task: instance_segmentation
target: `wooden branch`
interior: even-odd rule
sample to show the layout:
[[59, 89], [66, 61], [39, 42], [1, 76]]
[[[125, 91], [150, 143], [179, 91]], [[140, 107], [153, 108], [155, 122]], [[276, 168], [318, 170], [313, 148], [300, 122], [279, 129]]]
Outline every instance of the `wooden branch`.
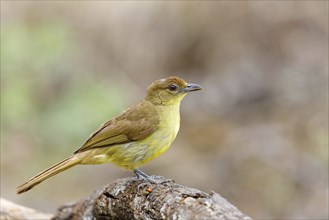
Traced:
[[0, 199], [1, 210], [0, 213], [0, 219], [3, 220], [46, 220], [50, 219], [53, 215], [40, 212], [33, 209], [24, 207], [16, 204], [5, 199], [1, 198]]
[[98, 219], [102, 220], [113, 219], [207, 219], [250, 220], [251, 218], [245, 215], [218, 194], [214, 192], [208, 194], [199, 190], [187, 187], [177, 184], [172, 180], [167, 180], [162, 177], [156, 176], [151, 177], [156, 183], [151, 184], [143, 180], [138, 180], [135, 178], [130, 178], [120, 179], [110, 184], [103, 189], [95, 192], [89, 197], [77, 203], [63, 206], [59, 208], [53, 220], [59, 220]]

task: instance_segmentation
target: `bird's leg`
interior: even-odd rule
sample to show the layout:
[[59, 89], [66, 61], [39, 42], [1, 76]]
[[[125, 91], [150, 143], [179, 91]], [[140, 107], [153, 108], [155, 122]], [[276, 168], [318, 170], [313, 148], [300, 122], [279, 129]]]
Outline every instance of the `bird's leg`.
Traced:
[[[156, 183], [151, 179], [152, 178], [140, 170], [138, 169], [134, 169], [133, 171], [139, 180], [140, 179], [144, 179], [148, 181], [143, 183], [142, 183], [137, 186], [138, 191], [145, 186], [146, 186], [150, 183]], [[151, 188], [150, 188], [151, 190], [153, 189]]]
[[144, 179], [151, 183], [154, 183], [154, 181], [152, 181], [151, 177], [146, 174], [140, 170], [138, 169], [134, 169], [133, 171], [139, 180], [140, 179]]
[[140, 170], [138, 169], [134, 169], [133, 171], [139, 180], [140, 179], [150, 179], [150, 177], [146, 174]]
[[133, 171], [137, 178], [137, 179], [141, 179], [141, 178], [137, 171], [136, 170], [135, 168]]

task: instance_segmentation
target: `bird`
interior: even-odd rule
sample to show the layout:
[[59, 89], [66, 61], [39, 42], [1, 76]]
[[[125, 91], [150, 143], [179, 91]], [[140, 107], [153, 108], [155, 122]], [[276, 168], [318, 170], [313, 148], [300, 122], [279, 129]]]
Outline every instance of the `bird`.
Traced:
[[182, 100], [189, 92], [201, 90], [202, 88], [199, 84], [187, 83], [184, 79], [174, 76], [156, 80], [147, 88], [147, 92], [145, 98], [134, 106], [129, 108], [103, 124], [93, 133], [90, 136], [79, 149], [74, 152], [73, 155], [36, 175], [23, 184], [16, 188], [16, 194], [24, 193], [45, 180], [74, 166], [80, 164], [84, 165], [112, 163], [120, 167], [134, 172], [138, 179], [144, 179], [151, 181], [150, 176], [140, 170], [139, 167], [164, 153], [171, 145], [175, 139], [180, 127], [180, 104]]

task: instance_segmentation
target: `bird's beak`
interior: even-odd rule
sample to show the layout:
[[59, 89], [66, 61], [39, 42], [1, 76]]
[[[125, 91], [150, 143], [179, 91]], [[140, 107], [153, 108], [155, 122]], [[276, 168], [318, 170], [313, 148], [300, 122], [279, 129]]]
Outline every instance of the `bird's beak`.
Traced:
[[189, 84], [183, 89], [182, 90], [184, 93], [189, 92], [200, 90], [203, 88], [199, 85], [197, 84], [193, 84], [191, 83]]

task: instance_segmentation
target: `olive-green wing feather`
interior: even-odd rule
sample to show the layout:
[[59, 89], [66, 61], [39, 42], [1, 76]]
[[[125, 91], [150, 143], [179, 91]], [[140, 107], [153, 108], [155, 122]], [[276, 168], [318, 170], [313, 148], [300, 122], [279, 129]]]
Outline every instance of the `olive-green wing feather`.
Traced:
[[84, 151], [95, 148], [106, 147], [113, 145], [127, 143], [132, 141], [136, 141], [147, 137], [151, 134], [158, 128], [159, 124], [159, 118], [156, 110], [153, 104], [148, 101], [143, 101], [135, 106], [125, 111], [115, 118], [114, 118], [100, 126], [85, 142], [82, 147], [74, 152], [76, 153]]

